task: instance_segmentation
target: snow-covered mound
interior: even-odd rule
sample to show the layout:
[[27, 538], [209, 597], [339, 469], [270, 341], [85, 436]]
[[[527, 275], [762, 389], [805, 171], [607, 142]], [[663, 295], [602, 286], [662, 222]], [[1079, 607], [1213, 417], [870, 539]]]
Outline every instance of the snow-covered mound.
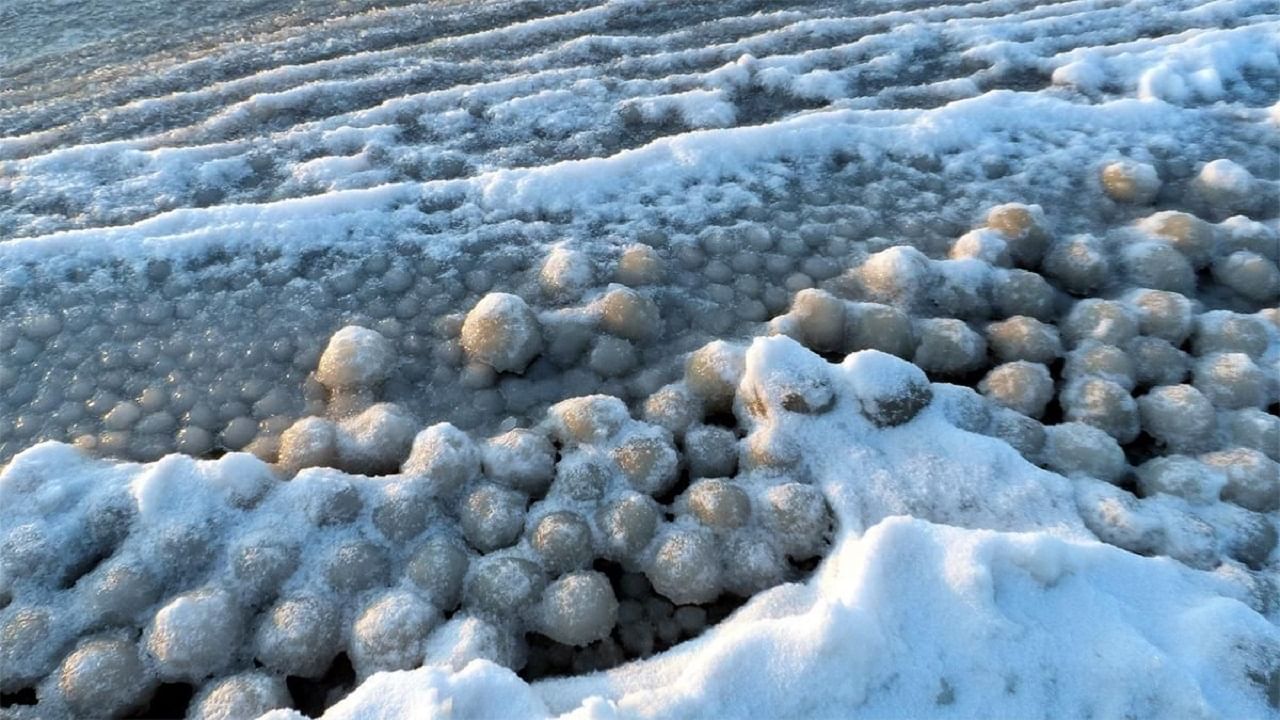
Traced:
[[[938, 710], [1018, 714], [1049, 705], [1066, 714], [1263, 714], [1280, 670], [1274, 575], [1252, 573], [1229, 557], [1245, 551], [1254, 562], [1275, 550], [1274, 511], [1263, 541], [1255, 514], [1217, 502], [1230, 486], [1203, 469], [1173, 495], [1136, 502], [1106, 481], [1080, 473], [1070, 479], [1034, 467], [1007, 443], [956, 427], [993, 432], [989, 407], [956, 386], [929, 384], [921, 369], [876, 350], [856, 352], [832, 366], [786, 336], [756, 339], [742, 357], [732, 403], [744, 439], [730, 439], [729, 479], [695, 480], [661, 508], [645, 495], [668, 493], [678, 462], [667, 429], [631, 420], [619, 400], [596, 395], [559, 403], [539, 430], [512, 430], [479, 446], [451, 425], [421, 432], [400, 473], [377, 478], [304, 468], [290, 481], [249, 454], [201, 462], [174, 455], [152, 465], [104, 464], [57, 443], [20, 453], [0, 475], [0, 563], [6, 601], [0, 620], [8, 692], [38, 684], [38, 714], [117, 713], [144, 706], [162, 682], [195, 686], [195, 715], [216, 718], [224, 705], [252, 714], [295, 702], [304, 677], [323, 682], [336, 654], [350, 656], [358, 680], [374, 679], [330, 711], [339, 717], [405, 713], [418, 702], [472, 702], [520, 702], [532, 716], [575, 710], [632, 714], [786, 715]], [[744, 609], [696, 641], [598, 677], [525, 685], [506, 669], [553, 663], [548, 646], [526, 646], [525, 633], [537, 632], [563, 646], [586, 646], [572, 668], [608, 667], [621, 651], [646, 655], [665, 624], [705, 621], [685, 618], [726, 589], [752, 600]], [[831, 504], [837, 543], [811, 580], [769, 589], [796, 573], [787, 564], [823, 550]], [[1207, 572], [1098, 545], [1090, 531], [1121, 545], [1140, 536], [1144, 551], [1174, 556]], [[598, 557], [621, 563], [621, 605], [608, 576], [587, 568]], [[683, 605], [673, 619], [643, 618], [641, 608], [664, 599]], [[373, 431], [369, 452], [396, 454], [397, 431]], [[689, 465], [707, 462], [690, 429], [685, 435]], [[338, 459], [348, 426], [328, 431]], [[329, 346], [342, 351], [355, 333], [342, 331]], [[1076, 449], [1044, 449], [1064, 464]], [[787, 693], [808, 681], [827, 691]], [[409, 675], [373, 675], [425, 664]], [[473, 681], [488, 688], [469, 701]]]
[[11, 2], [0, 8], [0, 492], [0, 715], [9, 716], [394, 717], [428, 711], [473, 716], [916, 716], [1266, 717], [1280, 710], [1280, 122], [1280, 17], [1266, 0], [889, 2], [410, 2]]
[[[1145, 560], [1110, 547], [1042, 534], [963, 530], [895, 516], [837, 548], [811, 585], [770, 591], [706, 635], [658, 657], [600, 676], [527, 685], [503, 668], [478, 660], [457, 673], [438, 667], [375, 676], [325, 715], [334, 718], [401, 717], [418, 713], [453, 713], [463, 717], [760, 717], [932, 716], [1270, 717], [1274, 711], [1277, 628], [1241, 602], [1230, 581], [1192, 573], [1175, 564]], [[274, 720], [299, 717], [281, 710], [268, 716]]]

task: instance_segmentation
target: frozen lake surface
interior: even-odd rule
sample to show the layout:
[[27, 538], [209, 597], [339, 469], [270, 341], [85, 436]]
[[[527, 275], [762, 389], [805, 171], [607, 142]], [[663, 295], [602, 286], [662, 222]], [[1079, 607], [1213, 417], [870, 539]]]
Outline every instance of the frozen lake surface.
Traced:
[[1265, 717], [1280, 712], [1280, 314], [1280, 14], [1270, 1], [868, 2], [56, 2], [9, 0], [0, 10], [0, 717], [127, 715], [395, 717], [428, 709], [467, 716], [690, 717]]

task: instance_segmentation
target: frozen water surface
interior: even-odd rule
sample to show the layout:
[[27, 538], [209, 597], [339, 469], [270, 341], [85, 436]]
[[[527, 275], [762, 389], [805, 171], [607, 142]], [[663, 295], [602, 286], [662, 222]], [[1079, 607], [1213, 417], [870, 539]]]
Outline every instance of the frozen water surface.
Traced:
[[1280, 712], [1280, 313], [1280, 14], [1266, 1], [713, 2], [229, 2], [180, 4], [13, 0], [0, 9], [0, 710], [4, 716], [389, 717], [430, 709], [468, 716], [1268, 717]]

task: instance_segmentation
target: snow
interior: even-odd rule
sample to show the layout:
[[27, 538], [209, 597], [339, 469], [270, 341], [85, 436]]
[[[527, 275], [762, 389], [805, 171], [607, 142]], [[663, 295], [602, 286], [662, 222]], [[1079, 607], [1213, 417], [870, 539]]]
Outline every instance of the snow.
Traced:
[[[872, 3], [759, 10], [753, 3], [378, 4], [321, 1], [254, 25], [248, 15], [202, 25], [202, 44], [135, 50], [127, 35], [66, 52], [0, 37], [0, 364], [0, 689], [15, 718], [137, 710], [160, 680], [193, 682], [197, 713], [292, 703], [279, 678], [323, 675], [337, 652], [349, 652], [359, 683], [324, 718], [463, 717], [1274, 717], [1280, 704], [1278, 326], [1277, 143], [1280, 18], [1267, 0]], [[651, 581], [657, 604], [712, 602], [725, 588], [750, 598], [723, 621], [686, 604], [659, 621], [618, 588]], [[642, 647], [686, 624], [669, 649], [618, 665], [591, 644], [629, 619]], [[531, 629], [581, 649], [569, 677], [536, 678]], [[152, 5], [66, 20], [108, 37]], [[38, 2], [15, 0], [17, 36], [52, 20]], [[9, 697], [35, 689], [41, 704], [26, 710]], [[263, 718], [300, 720], [301, 710], [275, 709]]]
[[463, 180], [437, 180], [424, 183], [388, 183], [365, 189], [336, 190], [313, 196], [256, 205], [226, 205], [205, 209], [178, 209], [120, 227], [63, 231], [14, 239], [0, 245], [0, 257], [14, 263], [69, 256], [188, 255], [229, 234], [259, 234], [254, 245], [277, 245], [298, 250], [339, 239], [353, 227], [392, 227], [384, 209], [399, 207], [408, 218], [414, 214], [405, 205], [420, 196], [429, 198], [461, 193], [489, 212], [533, 208], [566, 211], [594, 208], [616, 219], [635, 201], [624, 201], [621, 195], [667, 194], [694, 183], [716, 183], [754, 174], [760, 166], [783, 159], [802, 162], [830, 155], [843, 148], [871, 145], [883, 152], [940, 153], [989, 145], [1016, 125], [1020, 132], [1092, 133], [1177, 128], [1187, 121], [1172, 112], [1126, 99], [1086, 106], [1043, 95], [995, 91], [928, 110], [832, 110], [813, 113], [765, 125], [695, 131], [662, 138], [642, 147], [603, 158], [564, 161], [534, 168], [492, 170]]

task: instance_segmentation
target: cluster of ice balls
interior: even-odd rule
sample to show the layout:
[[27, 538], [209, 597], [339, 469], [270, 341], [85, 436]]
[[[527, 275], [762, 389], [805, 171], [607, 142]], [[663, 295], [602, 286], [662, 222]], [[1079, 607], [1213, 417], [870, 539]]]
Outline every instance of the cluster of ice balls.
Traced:
[[[1266, 565], [1277, 543], [1275, 512], [1280, 509], [1280, 315], [1275, 306], [1280, 296], [1280, 245], [1275, 226], [1236, 215], [1216, 225], [1185, 212], [1161, 211], [1105, 235], [1054, 236], [1039, 207], [1009, 204], [992, 208], [983, 226], [957, 239], [946, 259], [932, 259], [910, 246], [892, 247], [871, 255], [822, 289], [800, 290], [788, 311], [770, 322], [770, 331], [792, 336], [818, 352], [839, 354], [872, 348], [907, 359], [936, 379], [957, 383], [945, 394], [950, 416], [963, 428], [1003, 438], [1030, 460], [1066, 476], [1105, 482], [1115, 493], [1094, 488], [1080, 492], [1081, 514], [1102, 539], [1138, 552], [1168, 554], [1198, 566], [1212, 566], [1229, 556], [1257, 570]], [[1212, 209], [1248, 209], [1260, 183], [1228, 160], [1208, 164], [1193, 184]], [[1144, 204], [1156, 199], [1161, 183], [1149, 166], [1122, 160], [1101, 170], [1102, 189], [1116, 202]]]
[[[703, 422], [733, 409], [744, 370], [744, 348], [716, 342], [690, 357], [686, 377], [654, 395], [639, 420], [615, 396], [591, 395], [558, 402], [542, 423], [479, 440], [445, 422], [421, 429], [407, 412], [376, 397], [391, 360], [385, 338], [366, 328], [347, 327], [332, 336], [315, 374], [329, 391], [332, 415], [303, 418], [283, 432], [274, 466], [241, 452], [209, 462], [173, 455], [151, 466], [113, 465], [87, 476], [76, 473], [90, 462], [70, 445], [45, 445], [22, 456], [0, 473], [0, 496], [6, 509], [0, 540], [0, 692], [36, 688], [39, 714], [122, 714], [145, 707], [162, 683], [184, 683], [196, 689], [193, 717], [248, 716], [292, 703], [285, 678], [321, 678], [341, 652], [348, 655], [358, 677], [437, 661], [457, 666], [480, 656], [518, 669], [530, 661], [528, 632], [546, 639], [532, 660], [541, 672], [611, 666], [700, 631], [707, 621], [704, 605], [729, 592], [741, 598], [801, 575], [800, 564], [824, 552], [833, 519], [821, 492], [784, 468], [797, 464], [754, 434], [742, 441], [732, 428]], [[467, 347], [500, 353], [526, 341], [506, 322], [467, 331]], [[808, 388], [794, 401], [785, 387], [776, 402], [803, 411], [827, 403]], [[473, 315], [512, 305], [502, 300], [478, 305]], [[71, 476], [64, 482], [48, 475], [54, 468]]]
[[[1138, 552], [1167, 554], [1201, 568], [1228, 561], [1263, 569], [1274, 555], [1277, 496], [1276, 313], [1271, 308], [1280, 290], [1275, 225], [1237, 217], [1213, 224], [1187, 213], [1164, 211], [1103, 235], [1055, 236], [1038, 207], [1002, 205], [939, 260], [906, 245], [859, 256], [847, 270], [812, 246], [748, 228], [739, 237], [713, 232], [667, 253], [644, 243], [623, 250], [610, 286], [600, 288], [596, 262], [569, 247], [554, 248], [535, 273], [536, 292], [486, 294], [466, 312], [444, 318], [440, 359], [457, 367], [464, 387], [553, 406], [544, 423], [510, 428], [482, 442], [446, 423], [422, 429], [411, 411], [378, 397], [397, 365], [397, 344], [373, 329], [349, 326], [332, 337], [306, 386], [308, 417], [232, 418], [218, 441], [275, 463], [270, 473], [237, 454], [214, 465], [235, 470], [236, 481], [213, 479], [232, 511], [207, 506], [182, 521], [145, 523], [111, 540], [155, 496], [50, 493], [30, 508], [65, 502], [77, 506], [56, 529], [34, 515], [5, 530], [0, 620], [7, 665], [24, 668], [1, 691], [38, 686], [43, 709], [140, 706], [162, 681], [200, 685], [193, 712], [212, 716], [240, 702], [262, 709], [286, 702], [282, 677], [320, 675], [345, 651], [361, 674], [425, 661], [459, 663], [477, 655], [544, 673], [598, 668], [663, 647], [703, 626], [702, 604], [724, 592], [746, 595], [797, 575], [796, 561], [821, 553], [830, 519], [820, 492], [803, 482], [797, 447], [763, 421], [745, 438], [737, 428], [779, 413], [825, 413], [834, 399], [816, 371], [780, 377], [764, 391], [744, 381], [748, 359], [741, 345], [714, 341], [687, 355], [679, 380], [645, 369], [659, 353], [682, 354], [654, 342], [671, 328], [716, 330], [788, 309], [769, 326], [828, 356], [862, 350], [888, 383], [869, 383], [857, 393], [863, 414], [879, 427], [898, 426], [933, 401], [960, 427], [1001, 437], [1034, 461], [1078, 480], [1080, 512], [1101, 539]], [[667, 313], [660, 287], [682, 271], [710, 280], [723, 306], [703, 319]], [[1127, 161], [1103, 169], [1099, 185], [1116, 203], [1148, 203], [1162, 192], [1154, 172]], [[1208, 217], [1223, 217], [1226, 193], [1241, 173], [1209, 166], [1194, 185]], [[547, 372], [574, 374], [611, 393], [566, 400], [536, 391]], [[103, 407], [104, 417], [133, 433], [149, 416], [140, 401]], [[311, 533], [289, 537], [255, 519], [272, 502]], [[58, 336], [60, 319], [31, 316], [21, 328], [22, 339]], [[183, 438], [181, 448], [198, 456], [214, 446], [212, 437]], [[49, 560], [54, 546], [78, 548], [62, 566]], [[0, 489], [27, 487], [12, 468]], [[206, 637], [223, 656], [194, 651]]]
[[[622, 250], [606, 276], [602, 259], [559, 247], [534, 268], [503, 255], [477, 268], [434, 277], [435, 260], [399, 247], [357, 263], [332, 258], [300, 279], [286, 283], [288, 271], [299, 272], [282, 259], [242, 269], [248, 284], [222, 279], [225, 269], [134, 269], [125, 290], [112, 285], [103, 292], [122, 292], [130, 299], [105, 304], [64, 289], [15, 301], [10, 287], [0, 283], [0, 350], [6, 351], [0, 365], [0, 459], [45, 439], [68, 440], [98, 455], [150, 462], [174, 451], [199, 457], [246, 450], [272, 462], [284, 431], [297, 417], [343, 400], [360, 405], [360, 397], [344, 393], [335, 401], [315, 367], [324, 343], [308, 330], [332, 331], [325, 316], [347, 317], [384, 335], [391, 358], [388, 375], [399, 399], [425, 416], [450, 418], [462, 427], [487, 429], [508, 414], [528, 421], [558, 399], [586, 392], [603, 392], [631, 399], [645, 396], [674, 362], [657, 340], [666, 333], [679, 345], [697, 342], [686, 326], [692, 313], [674, 313], [669, 326], [660, 310], [668, 262], [652, 246], [637, 244]], [[242, 347], [246, 334], [216, 309], [202, 310], [203, 303], [224, 302], [257, 318], [266, 332], [285, 335], [254, 347]], [[520, 347], [487, 348], [479, 336], [499, 338], [523, 331]], [[282, 326], [266, 313], [291, 314], [293, 326]], [[448, 314], [449, 307], [474, 307], [469, 313]], [[319, 311], [293, 312], [299, 306]]]
[[[752, 214], [689, 233], [639, 230], [617, 247], [561, 245], [539, 256], [532, 241], [492, 254], [465, 253], [447, 263], [402, 246], [379, 248], [366, 258], [244, 258], [191, 270], [156, 261], [121, 283], [136, 287], [107, 303], [96, 298], [117, 285], [86, 283], [75, 292], [27, 295], [17, 316], [0, 319], [0, 459], [43, 439], [71, 440], [99, 455], [151, 461], [173, 450], [200, 457], [241, 449], [272, 461], [284, 430], [301, 415], [316, 414], [327, 391], [308, 374], [339, 320], [375, 328], [394, 345], [393, 395], [420, 416], [447, 419], [462, 428], [488, 430], [507, 415], [528, 423], [555, 400], [596, 391], [641, 403], [674, 372], [674, 358], [713, 338], [752, 334], [760, 322], [787, 310], [796, 292], [814, 287], [935, 320], [922, 334], [921, 361], [958, 373], [983, 349], [951, 320], [1019, 315], [1050, 322], [1062, 311], [1033, 273], [1066, 292], [1109, 294], [1115, 284], [1172, 291], [1194, 299], [1208, 283], [1222, 296], [1209, 306], [1237, 310], [1267, 305], [1280, 281], [1274, 258], [1274, 227], [1233, 216], [1215, 225], [1181, 212], [1163, 212], [1105, 235], [1054, 238], [1022, 216], [1031, 209], [1007, 206], [989, 226], [963, 236], [945, 259], [914, 232], [909, 240], [930, 251], [932, 272], [921, 272], [921, 255], [898, 248], [868, 256], [889, 241], [866, 237], [875, 227], [850, 205]], [[1098, 190], [1131, 212], [1150, 201], [1184, 200], [1203, 217], [1220, 218], [1233, 209], [1265, 218], [1255, 199], [1268, 197], [1271, 183], [1226, 160], [1215, 160], [1183, 185], [1162, 182], [1152, 165], [1121, 159], [1099, 171]], [[505, 349], [505, 357], [468, 339], [487, 319], [525, 329], [524, 340]], [[913, 307], [895, 303], [906, 289], [876, 278], [902, 271], [902, 281], [931, 285], [912, 294]], [[239, 330], [240, 313], [274, 339], [248, 347], [256, 333]], [[1164, 348], [1148, 341], [1143, 356], [1155, 359]], [[969, 288], [989, 284], [986, 306]], [[995, 264], [996, 273], [975, 270], [975, 259]], [[947, 348], [965, 342], [964, 352], [951, 358]], [[464, 331], [468, 308], [482, 309]], [[15, 286], [0, 285], [0, 305]], [[866, 270], [857, 277], [846, 271], [850, 263]], [[298, 306], [319, 311], [288, 314]], [[59, 301], [42, 307], [45, 294]], [[1202, 248], [1212, 238], [1212, 258]]]

